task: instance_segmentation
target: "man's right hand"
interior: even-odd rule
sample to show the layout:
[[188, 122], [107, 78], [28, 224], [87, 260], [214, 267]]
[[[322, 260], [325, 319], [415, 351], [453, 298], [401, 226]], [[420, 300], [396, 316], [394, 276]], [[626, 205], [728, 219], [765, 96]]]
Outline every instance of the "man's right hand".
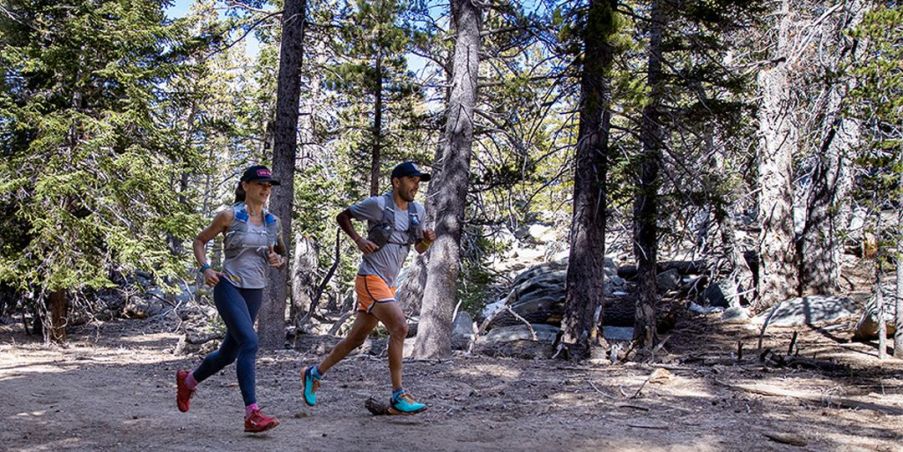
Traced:
[[356, 244], [359, 250], [364, 254], [369, 254], [374, 252], [378, 250], [379, 248], [375, 243], [364, 238], [362, 237], [356, 240]]
[[215, 286], [218, 284], [221, 274], [210, 267], [203, 272], [205, 283], [210, 286]]

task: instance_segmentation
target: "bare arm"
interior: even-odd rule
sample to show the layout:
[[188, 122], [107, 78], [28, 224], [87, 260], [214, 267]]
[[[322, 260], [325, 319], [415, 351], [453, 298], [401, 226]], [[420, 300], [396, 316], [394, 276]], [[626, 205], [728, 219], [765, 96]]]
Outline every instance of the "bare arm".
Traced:
[[368, 254], [378, 250], [379, 247], [374, 243], [360, 236], [354, 228], [352, 222], [352, 216], [350, 210], [346, 208], [336, 216], [336, 221], [341, 229], [347, 234], [364, 254]]
[[282, 232], [281, 220], [279, 220], [279, 225], [276, 237], [276, 243], [269, 246], [267, 258], [270, 266], [278, 268], [283, 266], [287, 261], [287, 248], [284, 242]]
[[424, 237], [415, 244], [415, 250], [420, 254], [425, 253], [436, 239], [436, 235], [434, 231], [430, 229], [424, 229], [423, 233]]
[[[199, 267], [208, 266], [205, 245], [217, 235], [226, 231], [233, 218], [233, 213], [231, 209], [227, 209], [217, 214], [214, 218], [212, 223], [198, 234], [193, 243], [193, 252]], [[205, 280], [208, 284], [215, 285], [218, 281], [218, 274], [213, 270], [208, 268], [204, 272]]]

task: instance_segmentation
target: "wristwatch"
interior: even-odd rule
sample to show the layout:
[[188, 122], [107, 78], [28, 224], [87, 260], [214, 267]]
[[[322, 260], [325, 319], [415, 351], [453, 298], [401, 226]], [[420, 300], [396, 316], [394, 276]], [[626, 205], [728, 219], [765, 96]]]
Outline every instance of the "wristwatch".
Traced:
[[199, 273], [203, 273], [208, 269], [212, 268], [210, 264], [209, 263], [205, 263], [201, 265], [201, 266], [198, 270]]

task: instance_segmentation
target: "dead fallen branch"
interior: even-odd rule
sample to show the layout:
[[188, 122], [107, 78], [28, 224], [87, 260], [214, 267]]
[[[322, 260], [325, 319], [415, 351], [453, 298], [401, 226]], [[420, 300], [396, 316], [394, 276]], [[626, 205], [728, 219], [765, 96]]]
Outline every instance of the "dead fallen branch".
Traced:
[[763, 435], [776, 442], [800, 447], [805, 447], [808, 443], [806, 439], [798, 435], [786, 433], [767, 432]]

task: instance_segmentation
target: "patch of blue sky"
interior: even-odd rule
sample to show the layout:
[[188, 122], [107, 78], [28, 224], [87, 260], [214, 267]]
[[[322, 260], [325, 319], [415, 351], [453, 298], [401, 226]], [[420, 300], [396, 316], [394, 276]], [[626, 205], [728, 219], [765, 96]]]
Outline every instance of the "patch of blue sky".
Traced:
[[[196, 2], [193, 0], [175, 0], [172, 4], [165, 9], [166, 16], [171, 19], [177, 19], [187, 16], [190, 12], [191, 6]], [[249, 33], [244, 39], [244, 44], [245, 52], [249, 59], [255, 60], [260, 50], [260, 43], [256, 38], [253, 33]], [[219, 13], [221, 17], [225, 17], [226, 11], [224, 7]]]

